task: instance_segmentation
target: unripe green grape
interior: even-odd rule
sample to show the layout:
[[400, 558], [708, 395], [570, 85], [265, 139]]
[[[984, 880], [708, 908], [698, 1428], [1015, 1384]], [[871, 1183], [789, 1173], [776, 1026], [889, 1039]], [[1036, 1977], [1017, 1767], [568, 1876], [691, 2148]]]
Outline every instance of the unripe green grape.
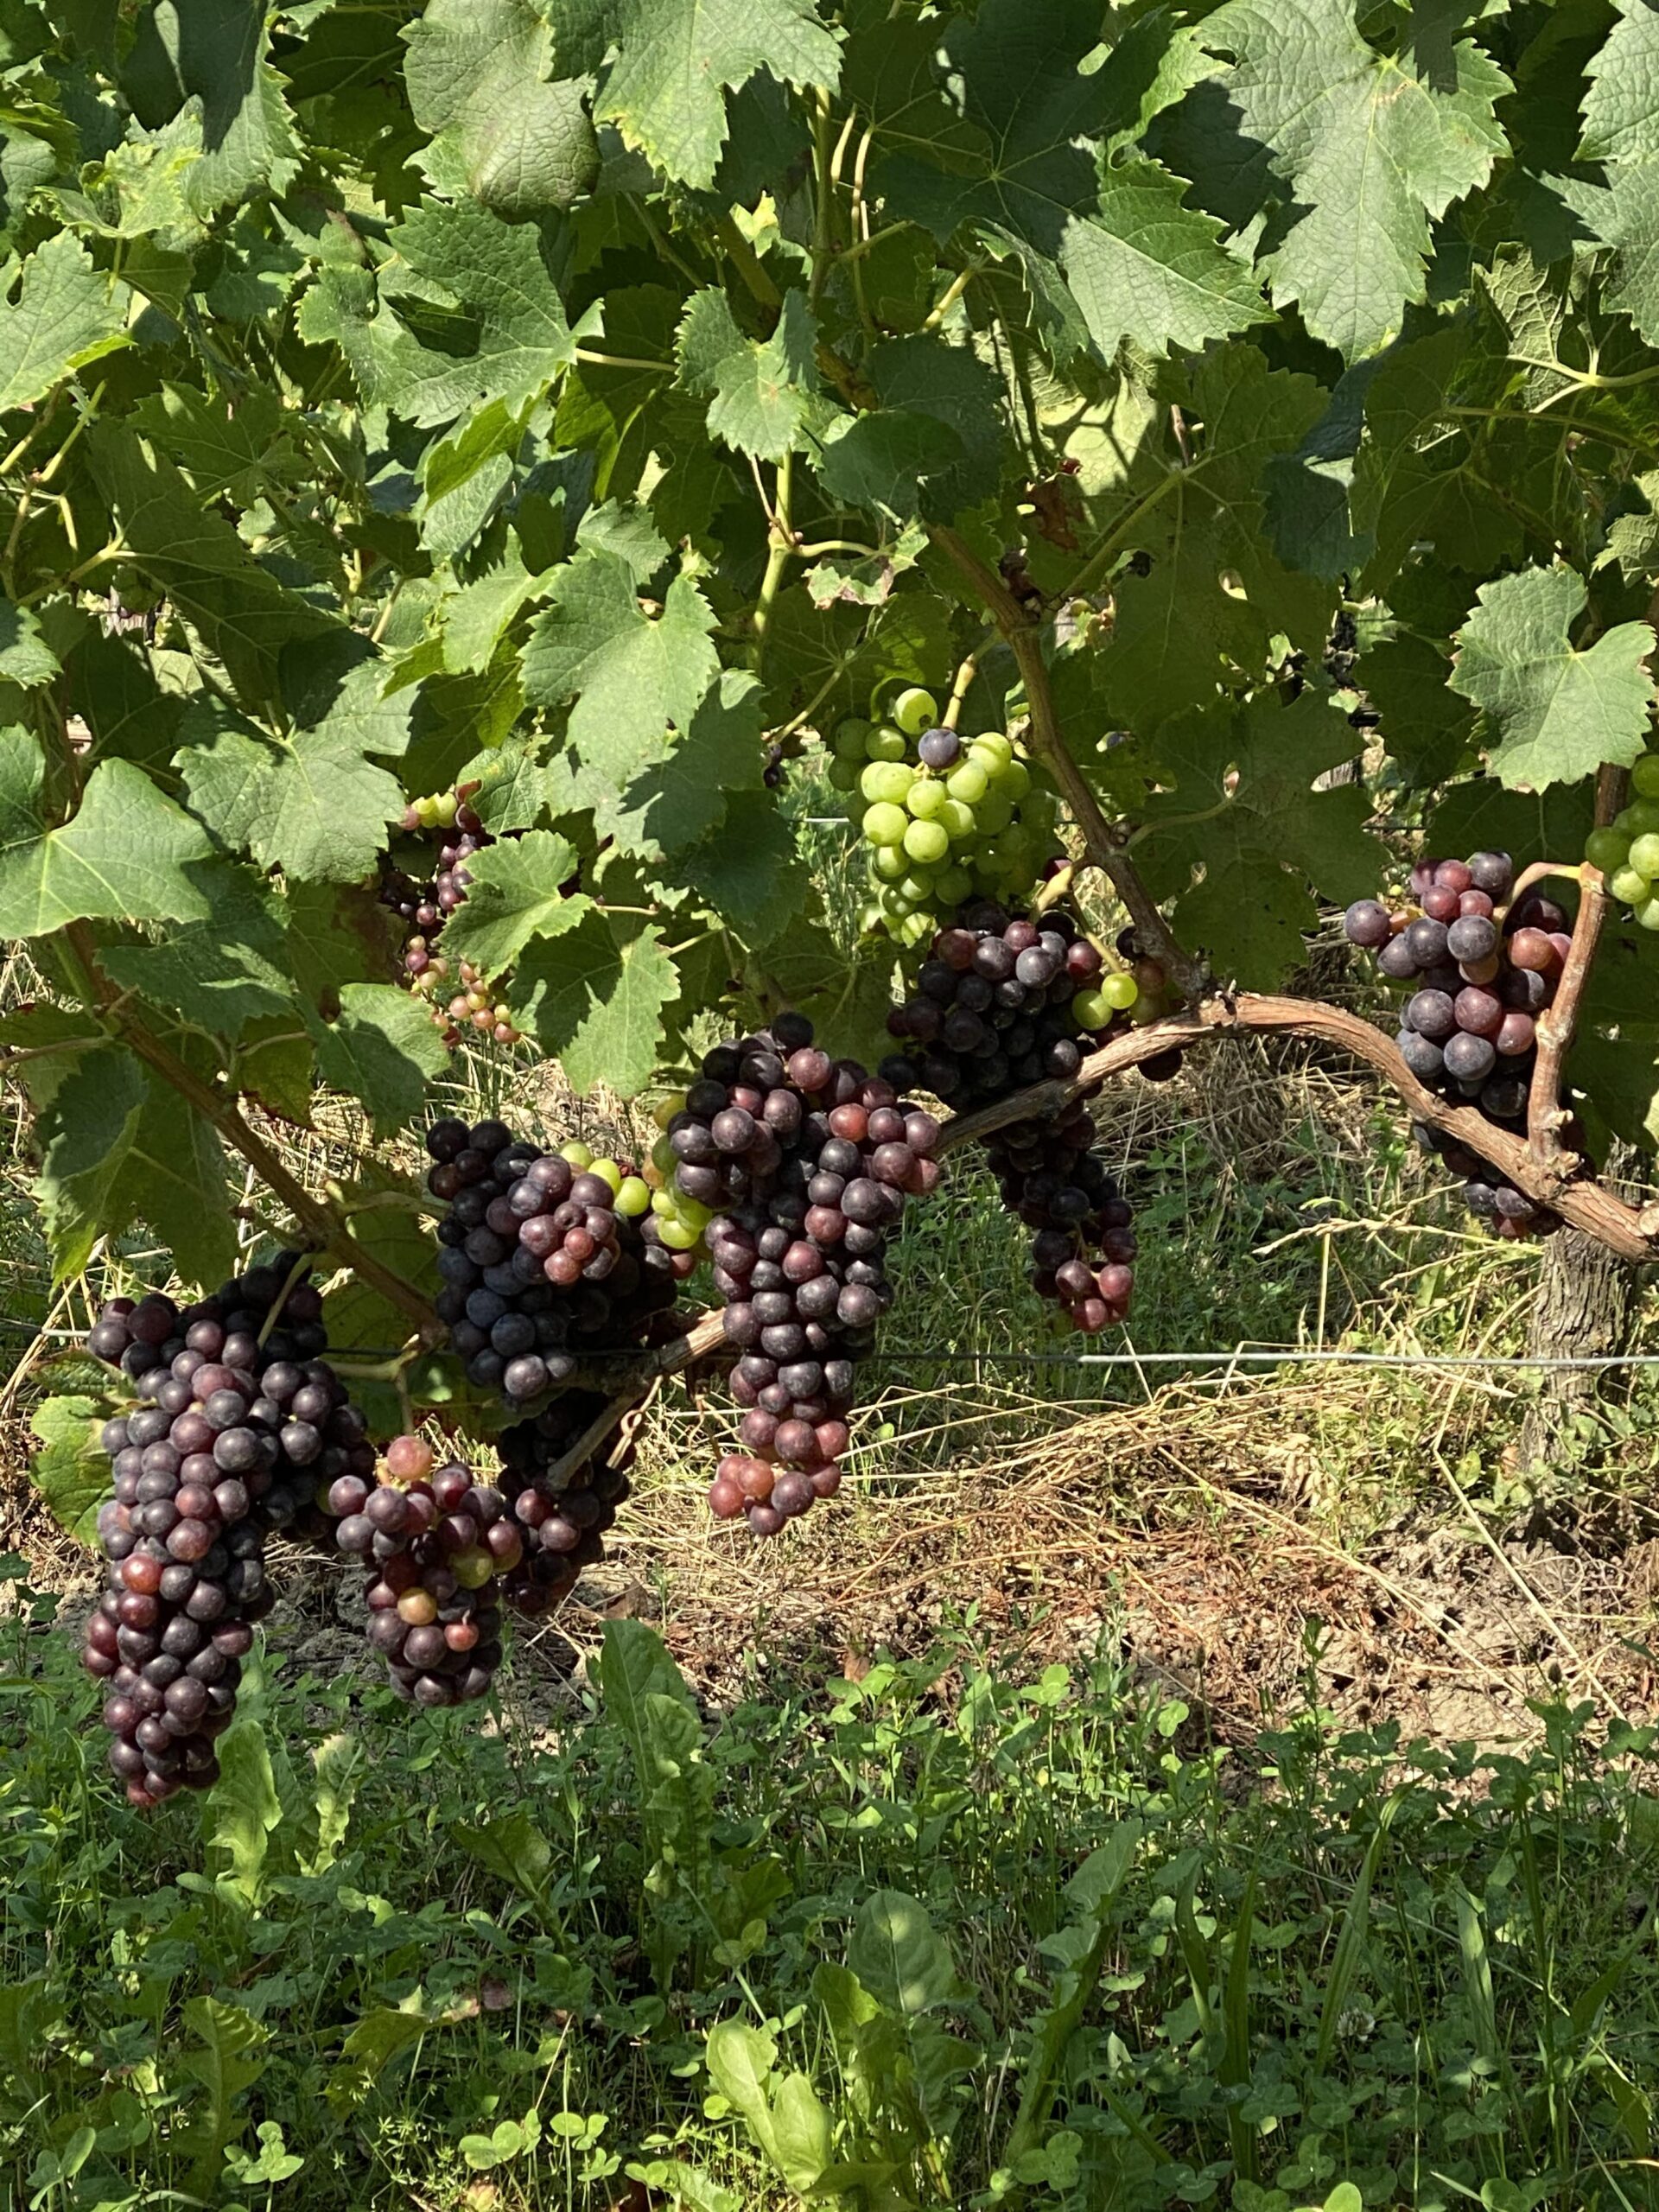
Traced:
[[926, 944], [936, 932], [937, 918], [932, 913], [918, 912], [901, 921], [898, 925], [898, 933], [900, 943], [909, 949], [914, 949]]
[[849, 760], [836, 758], [832, 760], [828, 772], [828, 779], [832, 787], [841, 792], [849, 794], [856, 791], [859, 785], [859, 771], [855, 763]]
[[1162, 996], [1139, 994], [1129, 1010], [1130, 1021], [1134, 1027], [1147, 1027], [1163, 1019], [1166, 1010]]
[[932, 868], [919, 867], [914, 868], [899, 881], [898, 887], [901, 894], [914, 906], [920, 906], [934, 898], [936, 892], [936, 877]]
[[946, 779], [946, 789], [950, 796], [970, 806], [977, 804], [984, 797], [988, 787], [988, 779], [983, 767], [970, 759], [957, 765]]
[[999, 732], [986, 732], [979, 734], [973, 739], [970, 750], [978, 751], [982, 749], [991, 753], [1005, 765], [1014, 757], [1013, 744], [1007, 735]]
[[1659, 799], [1637, 798], [1615, 817], [1614, 827], [1630, 836], [1633, 839], [1659, 830]]
[[1106, 1027], [1113, 1020], [1116, 1009], [1101, 989], [1077, 994], [1070, 1003], [1079, 1027], [1092, 1031]]
[[1659, 877], [1659, 834], [1647, 833], [1636, 839], [1630, 850], [1627, 864], [1636, 871], [1651, 880]]
[[438, 826], [450, 827], [454, 823], [459, 808], [459, 800], [455, 791], [452, 789], [437, 796], [434, 802], [435, 820]]
[[879, 880], [891, 881], [898, 880], [909, 868], [908, 860], [901, 844], [877, 848], [873, 854], [871, 862], [873, 873]]
[[947, 856], [951, 841], [943, 823], [929, 820], [913, 820], [904, 833], [905, 849], [912, 860], [929, 866], [942, 863]]
[[1649, 931], [1659, 932], [1659, 897], [1650, 897], [1635, 909], [1635, 918], [1639, 926]]
[[903, 764], [874, 760], [865, 766], [859, 779], [861, 795], [870, 804], [883, 803], [903, 806], [912, 781], [910, 772]]
[[866, 746], [874, 727], [868, 720], [855, 717], [843, 720], [836, 731], [833, 741], [834, 753], [840, 758], [858, 762], [867, 757]]
[[978, 828], [983, 835], [999, 836], [1014, 821], [1014, 804], [1001, 787], [994, 787], [988, 791], [975, 809]]
[[891, 728], [882, 727], [872, 730], [866, 741], [865, 749], [868, 758], [873, 760], [900, 761], [906, 758], [907, 744], [903, 734]]
[[914, 903], [905, 898], [897, 886], [887, 886], [880, 893], [880, 903], [885, 912], [893, 919], [903, 919], [914, 911]]
[[577, 1140], [572, 1140], [559, 1148], [560, 1155], [579, 1173], [585, 1172], [593, 1165], [594, 1154], [587, 1145]]
[[1659, 753], [1649, 753], [1637, 760], [1630, 772], [1631, 788], [1639, 798], [1659, 798]]
[[1001, 773], [1001, 786], [1016, 804], [1029, 791], [1033, 780], [1031, 773], [1026, 764], [1016, 758], [1011, 760]]
[[879, 846], [896, 846], [903, 841], [909, 819], [901, 808], [887, 801], [871, 804], [865, 813], [861, 823], [863, 834], [869, 842]]
[[946, 797], [937, 817], [944, 825], [953, 843], [962, 843], [977, 835], [978, 825], [976, 812], [967, 804], [956, 798]]
[[588, 1171], [607, 1185], [614, 1195], [620, 1189], [624, 1178], [622, 1168], [619, 1163], [610, 1158], [601, 1158], [594, 1160]]
[[1115, 1010], [1127, 1011], [1133, 1007], [1140, 995], [1139, 987], [1133, 975], [1122, 969], [1108, 972], [1103, 978], [1099, 988], [1100, 994]]
[[955, 907], [969, 896], [973, 887], [970, 876], [966, 868], [953, 864], [942, 870], [936, 878], [935, 893], [941, 905], [949, 907]]
[[938, 713], [937, 703], [932, 695], [921, 688], [912, 686], [901, 691], [891, 708], [892, 721], [906, 736], [914, 737], [938, 723]]
[[416, 798], [413, 803], [414, 811], [422, 826], [429, 828], [436, 825], [438, 818], [438, 803], [435, 797], [428, 795]]
[[677, 1156], [666, 1135], [659, 1138], [653, 1146], [651, 1156], [651, 1164], [659, 1174], [668, 1175], [672, 1173], [677, 1164]]
[[913, 779], [904, 801], [909, 812], [918, 819], [931, 819], [940, 815], [949, 798], [944, 785], [930, 777]]
[[1615, 871], [1607, 880], [1607, 888], [1612, 896], [1632, 908], [1641, 906], [1651, 896], [1651, 880], [1643, 876], [1633, 868], [1627, 866]]
[[698, 1241], [700, 1231], [687, 1222], [677, 1219], [661, 1219], [658, 1232], [660, 1242], [668, 1249], [674, 1251], [688, 1251], [694, 1249]]
[[627, 1217], [639, 1217], [649, 1210], [651, 1193], [649, 1186], [638, 1175], [628, 1175], [622, 1179], [616, 1194], [616, 1212]]
[[1624, 866], [1630, 861], [1631, 840], [1623, 833], [1611, 828], [1599, 828], [1592, 831], [1586, 839], [1585, 848], [1586, 858], [1592, 865], [1608, 875]]

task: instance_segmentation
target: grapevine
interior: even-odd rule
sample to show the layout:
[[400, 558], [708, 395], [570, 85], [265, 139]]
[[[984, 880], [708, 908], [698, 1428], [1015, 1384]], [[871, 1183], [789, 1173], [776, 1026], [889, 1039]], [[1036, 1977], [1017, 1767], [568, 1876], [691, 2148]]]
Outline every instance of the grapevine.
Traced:
[[386, 855], [383, 857], [379, 899], [407, 925], [402, 963], [410, 988], [426, 1001], [447, 1045], [455, 1046], [468, 1028], [504, 1046], [522, 1041], [508, 1006], [499, 1001], [489, 981], [465, 957], [451, 964], [440, 943], [445, 923], [464, 903], [472, 878], [466, 862], [493, 841], [468, 801], [478, 787], [472, 784], [445, 794], [423, 796], [406, 807], [401, 826], [408, 836], [435, 833], [442, 839], [433, 873], [419, 878]]

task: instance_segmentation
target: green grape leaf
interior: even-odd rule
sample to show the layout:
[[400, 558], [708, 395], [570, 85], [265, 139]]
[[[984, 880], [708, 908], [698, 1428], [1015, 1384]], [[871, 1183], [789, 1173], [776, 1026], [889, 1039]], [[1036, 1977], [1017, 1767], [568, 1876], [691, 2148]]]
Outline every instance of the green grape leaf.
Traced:
[[[1392, 349], [1370, 375], [1363, 397], [1367, 435], [1355, 458], [1351, 503], [1354, 529], [1374, 541], [1375, 550], [1364, 566], [1368, 584], [1383, 589], [1419, 546], [1431, 546], [1442, 564], [1478, 571], [1516, 559], [1524, 537], [1516, 516], [1485, 480], [1478, 420], [1445, 421], [1449, 395], [1461, 385], [1471, 348], [1468, 330], [1456, 326]], [[1495, 400], [1508, 370], [1501, 360], [1485, 364], [1482, 387], [1468, 393], [1471, 400]]]
[[20, 938], [44, 935], [77, 919], [201, 919], [208, 911], [207, 900], [188, 874], [188, 864], [206, 858], [211, 848], [204, 830], [129, 762], [108, 760], [92, 770], [75, 813], [60, 826], [49, 827], [42, 808], [44, 761], [35, 739], [24, 729], [0, 729], [0, 937]]
[[668, 723], [684, 730], [718, 672], [719, 657], [710, 638], [715, 619], [694, 582], [677, 575], [667, 588], [660, 616], [652, 619], [641, 607], [628, 565], [613, 551], [587, 549], [550, 579], [552, 603], [534, 623], [523, 658], [525, 695], [533, 704], [554, 708], [574, 696], [568, 737], [585, 766], [620, 781], [664, 753]]
[[81, 244], [67, 232], [60, 232], [47, 238], [23, 264], [15, 302], [7, 302], [10, 271], [0, 281], [0, 413], [37, 402], [64, 377], [128, 342], [118, 286], [94, 265]]
[[126, 1226], [125, 1217], [114, 1217], [114, 1191], [136, 1138], [149, 1093], [143, 1065], [125, 1048], [109, 1046], [79, 1057], [73, 1071], [59, 1085], [40, 1128], [43, 1166], [35, 1187], [56, 1279], [64, 1280], [82, 1271], [100, 1234]]
[[563, 1063], [565, 1077], [578, 1092], [603, 1083], [625, 1099], [635, 1096], [649, 1084], [656, 1068], [664, 1009], [679, 994], [679, 976], [658, 931], [649, 925], [629, 936], [626, 921], [589, 912], [576, 929], [556, 938], [543, 936], [529, 945], [518, 962], [507, 995], [518, 1026]]
[[522, 219], [546, 208], [566, 208], [593, 185], [600, 166], [599, 147], [580, 82], [563, 80], [554, 82], [521, 81], [488, 111], [468, 112], [463, 142], [470, 191], [484, 206], [508, 219]]
[[1283, 569], [1264, 533], [1265, 474], [1274, 457], [1296, 449], [1321, 408], [1321, 393], [1311, 379], [1272, 370], [1255, 348], [1212, 348], [1186, 375], [1169, 377], [1162, 387], [1202, 430], [1187, 459], [1149, 454], [1138, 464], [1132, 487], [1141, 489], [1144, 516], [1128, 541], [1147, 557], [1147, 569], [1121, 576], [1116, 584], [1116, 616], [1099, 677], [1103, 700], [1119, 725], [1148, 735], [1166, 715], [1211, 699], [1218, 683], [1258, 679], [1275, 633], [1316, 655], [1323, 650], [1333, 596], [1330, 584]]
[[1452, 203], [1484, 185], [1507, 143], [1493, 109], [1510, 86], [1503, 71], [1470, 40], [1457, 41], [1427, 11], [1411, 21], [1397, 54], [1380, 54], [1359, 34], [1356, 0], [1228, 0], [1199, 27], [1204, 47], [1234, 61], [1221, 84], [1250, 137], [1268, 149], [1292, 194], [1281, 240], [1264, 256], [1276, 305], [1297, 303], [1311, 331], [1351, 357], [1378, 352], [1398, 334], [1406, 304], [1425, 298], [1433, 226]]
[[473, 855], [467, 864], [472, 880], [466, 901], [446, 923], [442, 941], [443, 954], [453, 961], [467, 960], [492, 978], [505, 973], [531, 939], [558, 938], [582, 922], [592, 904], [582, 893], [564, 893], [560, 887], [575, 871], [578, 855], [564, 837], [550, 831], [533, 830], [520, 837], [501, 841]]
[[1493, 771], [1505, 785], [1540, 788], [1592, 774], [1602, 763], [1630, 764], [1645, 748], [1655, 688], [1643, 663], [1655, 646], [1654, 631], [1643, 622], [1619, 624], [1581, 652], [1571, 644], [1571, 629], [1588, 603], [1586, 585], [1574, 570], [1559, 567], [1526, 569], [1483, 586], [1460, 636], [1452, 686], [1478, 709], [1482, 719], [1478, 734]]
[[934, 336], [919, 334], [886, 341], [872, 349], [867, 370], [880, 404], [878, 409], [839, 423], [817, 462], [820, 480], [831, 495], [852, 505], [880, 505], [904, 517], [918, 514], [931, 521], [950, 521], [963, 506], [976, 505], [994, 494], [999, 486], [1002, 438], [999, 383], [993, 370], [972, 352]]
[[[1424, 638], [1403, 632], [1375, 645], [1359, 659], [1353, 672], [1356, 683], [1372, 702], [1380, 717], [1378, 736], [1413, 789], [1427, 789], [1446, 782], [1470, 766], [1475, 721], [1474, 711], [1450, 686], [1451, 664], [1446, 654]], [[1478, 842], [1457, 847], [1459, 851], [1479, 849]]]
[[217, 0], [209, 7], [188, 0], [158, 0], [139, 17], [137, 36], [122, 70], [124, 85], [141, 121], [152, 129], [171, 119], [193, 97], [200, 101], [200, 156], [185, 173], [185, 188], [192, 207], [204, 216], [226, 202], [243, 200], [262, 185], [282, 192], [298, 172], [298, 150], [282, 86], [268, 59], [267, 10], [263, 0]]
[[186, 706], [181, 695], [162, 689], [149, 655], [130, 639], [105, 633], [100, 626], [92, 625], [65, 656], [65, 669], [79, 710], [92, 736], [94, 760], [121, 757], [155, 772], [166, 772], [176, 747], [178, 725]]
[[[149, 1076], [143, 1108], [110, 1202], [116, 1223], [143, 1219], [171, 1252], [180, 1276], [200, 1287], [211, 1286], [233, 1272], [237, 1254], [236, 1224], [230, 1212], [229, 1164], [217, 1131], [158, 1076]], [[187, 1038], [175, 1040], [175, 1048], [200, 1079], [210, 1082], [218, 1065], [217, 1049]]]
[[729, 921], [735, 932], [752, 947], [763, 948], [782, 931], [810, 896], [810, 879], [799, 857], [792, 835], [771, 794], [763, 789], [732, 793], [726, 808], [723, 826], [709, 836], [683, 862], [683, 872], [699, 899]]
[[168, 928], [156, 943], [111, 944], [100, 952], [100, 965], [113, 982], [142, 995], [194, 1026], [235, 1041], [251, 1022], [295, 1012], [294, 991], [288, 968], [283, 902], [246, 869], [209, 862], [190, 869], [191, 880], [209, 902], [210, 912], [204, 921]]
[[1303, 932], [1317, 925], [1318, 907], [1309, 888], [1340, 906], [1375, 890], [1377, 849], [1366, 828], [1371, 803], [1362, 785], [1351, 785], [1314, 793], [1315, 778], [1354, 754], [1359, 741], [1344, 714], [1326, 696], [1310, 690], [1288, 706], [1268, 690], [1246, 702], [1185, 715], [1158, 734], [1160, 780], [1173, 786], [1147, 803], [1138, 853], [1155, 897], [1173, 899], [1172, 923], [1183, 943], [1204, 947], [1232, 980], [1271, 988], [1305, 956]]
[[1654, 86], [1659, 79], [1659, 14], [1649, 0], [1614, 0], [1621, 19], [1587, 66], [1588, 89], [1582, 107], [1583, 131], [1578, 151], [1581, 160], [1646, 163], [1659, 158], [1659, 109], [1655, 109]]
[[1637, 334], [1650, 345], [1659, 345], [1659, 162], [1614, 169], [1605, 188], [1568, 178], [1557, 181], [1561, 196], [1588, 228], [1594, 239], [1611, 250], [1611, 264], [1602, 293], [1607, 308], [1629, 315]]
[[[760, 791], [765, 764], [760, 682], [746, 671], [727, 669], [698, 708], [687, 731], [677, 735], [666, 759], [645, 769], [622, 792], [600, 791], [595, 794], [594, 818], [597, 833], [610, 836], [620, 850], [654, 861], [687, 852], [726, 820], [729, 803], [738, 793]], [[694, 856], [690, 880], [695, 887], [700, 880]]]
[[404, 812], [404, 797], [397, 779], [367, 757], [370, 749], [395, 757], [407, 745], [410, 708], [408, 694], [383, 699], [377, 690], [381, 664], [365, 660], [352, 671], [332, 698], [307, 702], [321, 708], [321, 718], [312, 727], [296, 726], [280, 737], [228, 715], [215, 703], [194, 706], [187, 715], [178, 762], [194, 809], [226, 848], [249, 852], [262, 866], [313, 881], [354, 883], [371, 869], [385, 842], [385, 830]]
[[404, 27], [401, 35], [408, 44], [404, 84], [418, 128], [435, 136], [458, 122], [475, 104], [481, 109], [504, 96], [514, 83], [541, 77], [549, 60], [550, 39], [545, 21], [527, 0], [429, 0], [422, 15]]
[[100, 1431], [111, 1409], [108, 1404], [77, 1393], [44, 1398], [29, 1411], [29, 1427], [41, 1446], [31, 1457], [29, 1469], [34, 1486], [58, 1525], [75, 1541], [90, 1548], [97, 1541], [97, 1513], [111, 1489], [110, 1461], [99, 1445]]
[[264, 1111], [301, 1128], [309, 1127], [315, 1078], [315, 1049], [309, 1035], [296, 1023], [291, 1013], [249, 1021], [245, 1027], [232, 1071], [237, 1090], [255, 1101]]
[[1152, 356], [1176, 346], [1198, 351], [1210, 340], [1225, 337], [1266, 316], [1259, 279], [1220, 245], [1221, 223], [1183, 202], [1187, 186], [1154, 161], [1141, 160], [1103, 169], [1096, 209], [1067, 223], [1060, 251], [1061, 265], [1090, 336], [1102, 354], [1111, 358], [1125, 339]]
[[680, 382], [688, 391], [709, 398], [709, 433], [741, 453], [775, 462], [799, 447], [803, 427], [811, 415], [819, 385], [816, 362], [818, 326], [802, 291], [794, 289], [785, 293], [773, 335], [762, 343], [749, 339], [741, 332], [722, 290], [710, 287], [693, 294], [676, 337]]
[[594, 110], [599, 120], [618, 124], [624, 137], [669, 177], [699, 188], [712, 185], [728, 131], [723, 92], [735, 92], [760, 69], [798, 89], [835, 90], [841, 58], [834, 35], [820, 22], [811, 0], [569, 0], [560, 10], [555, 33], [561, 64], [576, 74], [603, 68]]
[[348, 983], [340, 988], [338, 1015], [330, 1022], [307, 1008], [306, 1020], [316, 1048], [317, 1066], [324, 1081], [365, 1107], [378, 1136], [391, 1136], [420, 1112], [430, 1084], [448, 1069], [450, 1056], [426, 1002], [399, 985]]
[[60, 671], [57, 657], [44, 639], [38, 618], [29, 608], [18, 608], [0, 596], [0, 677], [27, 690], [48, 683]]
[[238, 690], [250, 702], [270, 702], [277, 693], [277, 659], [284, 645], [339, 631], [339, 620], [290, 591], [251, 558], [232, 526], [218, 513], [204, 510], [175, 464], [117, 421], [95, 424], [84, 439], [94, 474], [118, 521], [131, 563], [151, 581], [197, 632], [208, 655], [223, 663]]

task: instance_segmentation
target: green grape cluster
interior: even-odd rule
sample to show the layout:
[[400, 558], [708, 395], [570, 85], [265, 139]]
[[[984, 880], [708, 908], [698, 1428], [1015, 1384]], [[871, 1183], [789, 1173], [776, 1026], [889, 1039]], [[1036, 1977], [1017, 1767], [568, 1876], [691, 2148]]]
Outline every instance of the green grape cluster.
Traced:
[[1602, 873], [1610, 893], [1631, 909], [1638, 925], [1659, 933], [1659, 751], [1650, 751], [1637, 760], [1630, 772], [1630, 799], [1610, 825], [1594, 830], [1586, 842], [1586, 858]]
[[964, 739], [939, 723], [937, 701], [914, 686], [898, 696], [886, 724], [849, 719], [835, 732], [830, 781], [849, 798], [849, 817], [859, 824], [868, 848], [872, 896], [859, 918], [865, 934], [883, 931], [909, 948], [928, 944], [945, 918], [971, 897], [993, 897], [1021, 904], [1053, 845], [1054, 797], [1014, 741], [999, 732]]

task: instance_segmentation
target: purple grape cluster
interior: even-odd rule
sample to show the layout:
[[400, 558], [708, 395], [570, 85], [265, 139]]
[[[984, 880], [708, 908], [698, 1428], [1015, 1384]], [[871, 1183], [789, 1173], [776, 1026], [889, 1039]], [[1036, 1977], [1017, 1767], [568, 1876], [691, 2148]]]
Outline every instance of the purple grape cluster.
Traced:
[[514, 1138], [503, 1122], [445, 1120], [428, 1130], [429, 1191], [446, 1206], [437, 1230], [443, 1284], [435, 1305], [472, 1382], [520, 1406], [571, 1382], [586, 1351], [645, 1344], [654, 1322], [675, 1303], [677, 1283], [695, 1265], [693, 1256], [665, 1246], [644, 1183], [635, 1175], [640, 1211], [626, 1212], [613, 1185], [563, 1157]]
[[742, 1411], [741, 1451], [721, 1457], [709, 1497], [712, 1511], [724, 1520], [745, 1515], [754, 1535], [771, 1535], [839, 1486], [857, 1361], [872, 1349], [876, 1323], [893, 1295], [885, 1271], [887, 1243], [908, 1195], [929, 1192], [938, 1184], [938, 1122], [854, 1060], [834, 1060], [814, 1043], [811, 1022], [785, 1012], [766, 1029], [712, 1050], [665, 1132], [679, 1193], [712, 1211], [706, 1232], [728, 1341], [740, 1354], [729, 1386]]
[[573, 1390], [563, 1394], [542, 1414], [505, 1429], [498, 1439], [503, 1486], [511, 1495], [510, 1510], [524, 1540], [524, 1558], [503, 1580], [503, 1596], [515, 1610], [532, 1618], [545, 1614], [573, 1589], [581, 1573], [604, 1558], [604, 1539], [629, 1491], [627, 1471], [634, 1459], [633, 1440], [609, 1435], [591, 1455], [569, 1467], [563, 1462], [607, 1402], [598, 1394]]
[[[1347, 910], [1344, 928], [1350, 943], [1375, 954], [1378, 969], [1392, 982], [1410, 988], [1395, 1042], [1414, 1077], [1442, 1097], [1472, 1103], [1496, 1126], [1523, 1134], [1535, 1065], [1537, 1020], [1554, 998], [1571, 944], [1563, 910], [1531, 891], [1504, 910], [1515, 879], [1509, 855], [1483, 850], [1463, 861], [1424, 861], [1412, 870], [1410, 902], [1393, 908], [1376, 900], [1359, 900]], [[1464, 1179], [1465, 1204], [1497, 1236], [1512, 1239], [1554, 1229], [1560, 1219], [1517, 1190], [1469, 1146], [1419, 1122], [1416, 1139]]]
[[268, 1533], [311, 1520], [318, 1486], [374, 1465], [363, 1418], [319, 1351], [327, 1347], [317, 1292], [303, 1277], [302, 1255], [284, 1254], [183, 1310], [163, 1295], [111, 1300], [89, 1336], [89, 1349], [133, 1382], [140, 1402], [105, 1424], [100, 1442], [111, 1460], [112, 1491], [99, 1512], [98, 1530], [110, 1570], [107, 1586], [86, 1625], [83, 1662], [108, 1688], [104, 1719], [112, 1736], [109, 1763], [136, 1806], [155, 1806], [181, 1787], [207, 1787], [218, 1772], [213, 1742], [232, 1717], [240, 1661], [271, 1601], [262, 1549]]
[[[898, 1084], [923, 1084], [950, 1105], [966, 1108], [998, 1099], [1047, 1078], [1074, 1078], [1086, 1052], [1128, 1026], [1128, 1014], [1106, 1005], [1098, 993], [1105, 963], [1073, 918], [1058, 907], [1035, 919], [1012, 917], [1001, 907], [984, 904], [965, 909], [957, 923], [936, 935], [911, 997], [889, 1015], [888, 1029], [911, 1048], [907, 1056], [882, 1062], [882, 1072]], [[1054, 1112], [1012, 1124], [987, 1141], [987, 1155], [1004, 1203], [1033, 1233], [1031, 1282], [1039, 1296], [1058, 1304], [1077, 1330], [1092, 1334], [1128, 1317], [1136, 1247], [1131, 1211], [1096, 1150], [1088, 1102], [1098, 1087]], [[1093, 1029], [1081, 1027], [1079, 1009], [1098, 1021]]]
[[392, 1688], [406, 1701], [432, 1709], [474, 1701], [486, 1694], [502, 1657], [500, 1577], [518, 1569], [524, 1556], [523, 1535], [499, 1488], [477, 1483], [467, 1467], [457, 1461], [435, 1467], [433, 1449], [417, 1434], [393, 1439], [377, 1470], [340, 1476], [332, 1485], [328, 1506], [337, 1515], [336, 1541], [341, 1553], [366, 1562], [369, 1643], [385, 1662]]

